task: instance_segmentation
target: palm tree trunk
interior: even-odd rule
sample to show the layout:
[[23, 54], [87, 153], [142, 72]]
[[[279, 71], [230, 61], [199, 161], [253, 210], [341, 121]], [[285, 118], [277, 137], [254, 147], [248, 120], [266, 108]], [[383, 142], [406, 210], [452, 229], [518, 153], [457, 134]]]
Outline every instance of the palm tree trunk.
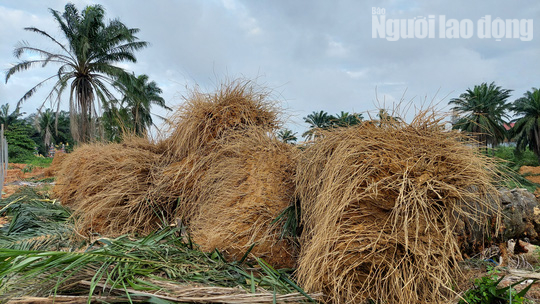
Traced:
[[540, 163], [540, 131], [538, 125], [538, 123], [535, 128], [534, 126], [534, 147], [533, 151], [537, 157], [537, 158]]

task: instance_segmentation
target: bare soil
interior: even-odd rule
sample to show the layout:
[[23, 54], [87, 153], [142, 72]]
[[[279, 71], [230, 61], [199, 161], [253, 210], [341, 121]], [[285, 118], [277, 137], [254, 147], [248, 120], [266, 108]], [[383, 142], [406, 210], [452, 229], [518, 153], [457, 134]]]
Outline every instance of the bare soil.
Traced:
[[9, 163], [7, 172], [2, 193], [1, 198], [6, 198], [17, 191], [22, 185], [18, 182], [26, 180], [32, 178], [41, 178], [45, 177], [45, 169], [40, 167], [31, 167], [26, 164], [13, 163]]

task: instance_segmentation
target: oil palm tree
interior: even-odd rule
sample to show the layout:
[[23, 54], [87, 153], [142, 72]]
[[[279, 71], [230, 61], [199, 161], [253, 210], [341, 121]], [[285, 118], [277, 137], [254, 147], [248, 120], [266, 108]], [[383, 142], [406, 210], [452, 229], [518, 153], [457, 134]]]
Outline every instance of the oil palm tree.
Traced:
[[362, 114], [355, 113], [351, 114], [348, 112], [341, 111], [339, 114], [333, 115], [332, 124], [337, 127], [346, 127], [356, 125], [362, 122], [363, 118]]
[[119, 78], [115, 84], [121, 91], [124, 95], [121, 102], [124, 108], [128, 109], [130, 118], [132, 122], [132, 132], [137, 135], [144, 135], [150, 127], [154, 124], [151, 115], [151, 106], [156, 105], [168, 110], [172, 109], [165, 105], [165, 101], [160, 95], [162, 92], [155, 81], [149, 81], [149, 77], [146, 75], [135, 76], [133, 73]]
[[71, 147], [74, 143], [70, 131], [69, 113], [65, 111], [56, 112], [52, 109], [48, 108], [43, 111], [39, 111], [31, 114], [25, 119], [28, 125], [33, 126], [33, 131], [31, 137], [38, 145], [39, 153], [45, 155], [49, 150], [52, 145], [65, 144]]
[[278, 132], [277, 136], [282, 142], [286, 143], [293, 144], [297, 141], [296, 132], [293, 133], [293, 131], [289, 129], [283, 129]]
[[314, 111], [310, 114], [303, 118], [305, 122], [309, 124], [309, 130], [303, 133], [302, 136], [309, 140], [318, 137], [318, 131], [327, 129], [332, 126], [332, 121], [334, 117], [326, 112], [322, 110], [318, 112]]
[[402, 122], [403, 120], [398, 116], [391, 116], [395, 114], [394, 113], [390, 114], [387, 109], [379, 109], [378, 114], [377, 112], [377, 117], [379, 121], [379, 125], [382, 122]]
[[503, 141], [506, 136], [506, 131], [504, 127], [505, 120], [509, 118], [507, 111], [510, 105], [506, 102], [513, 90], [503, 89], [492, 82], [491, 84], [483, 83], [480, 85], [476, 85], [473, 89], [469, 89], [458, 98], [451, 99], [449, 103], [455, 105], [452, 109], [457, 112], [458, 118], [453, 127], [460, 130], [468, 132], [474, 135], [480, 143], [485, 147], [489, 144], [494, 146]]
[[133, 126], [133, 122], [129, 114], [128, 109], [124, 107], [120, 102], [112, 101], [104, 104], [104, 109], [103, 114], [101, 118], [101, 123], [103, 127], [106, 140], [113, 142], [119, 142], [123, 139], [123, 134], [127, 133], [131, 133]]
[[516, 138], [516, 148], [521, 151], [527, 147], [535, 153], [540, 161], [540, 91], [536, 88], [532, 88], [532, 91], [527, 91], [524, 96], [518, 99], [512, 104], [510, 109], [513, 111], [518, 118], [514, 119], [515, 124], [510, 131], [512, 138]]
[[13, 74], [39, 66], [44, 67], [51, 63], [59, 65], [58, 70], [52, 75], [35, 85], [19, 100], [19, 104], [29, 98], [41, 87], [53, 79], [55, 82], [47, 96], [46, 100], [51, 99], [59, 107], [62, 93], [69, 92], [69, 104], [72, 137], [77, 141], [86, 142], [96, 137], [97, 129], [96, 123], [101, 103], [113, 98], [108, 88], [113, 84], [114, 80], [126, 73], [123, 69], [113, 64], [124, 61], [137, 62], [133, 52], [147, 46], [147, 42], [139, 41], [135, 35], [140, 29], [127, 27], [117, 19], [105, 23], [105, 9], [99, 5], [88, 6], [80, 13], [73, 4], [68, 3], [63, 13], [50, 9], [51, 13], [58, 24], [67, 43], [62, 43], [46, 32], [35, 27], [28, 27], [24, 29], [47, 38], [60, 49], [56, 52], [50, 52], [44, 49], [32, 46], [24, 42], [20, 42], [14, 52], [16, 58], [21, 59], [22, 55], [27, 53], [40, 55], [40, 59], [26, 59], [19, 62], [8, 70], [6, 76], [6, 83]]
[[43, 145], [47, 151], [51, 146], [54, 142], [53, 135], [55, 127], [55, 116], [54, 112], [50, 109], [46, 109], [46, 110], [40, 113], [35, 122], [36, 129], [40, 135]]
[[20, 107], [16, 107], [16, 109], [12, 112], [10, 112], [10, 107], [9, 102], [5, 104], [0, 106], [0, 124], [4, 125], [5, 130], [9, 130], [9, 126], [12, 125], [18, 121], [20, 117], [25, 114], [20, 112]]

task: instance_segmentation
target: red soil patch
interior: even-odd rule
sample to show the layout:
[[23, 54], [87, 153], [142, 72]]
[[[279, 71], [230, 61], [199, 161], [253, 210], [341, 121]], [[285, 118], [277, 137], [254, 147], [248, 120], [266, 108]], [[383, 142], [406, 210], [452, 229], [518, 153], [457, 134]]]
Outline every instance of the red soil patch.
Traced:
[[[525, 175], [526, 175], [525, 178], [530, 181], [534, 183], [540, 184], [540, 166], [535, 167], [533, 166], [522, 166], [519, 171], [520, 174]], [[540, 196], [540, 188], [537, 188], [535, 192], [535, 195], [538, 199]]]
[[29, 178], [36, 177], [44, 177], [44, 173], [45, 169], [40, 167], [31, 167], [26, 164], [10, 163], [7, 170], [1, 197], [5, 198], [17, 191], [20, 186], [18, 185], [9, 185], [9, 184], [17, 181], [21, 181]]
[[44, 175], [44, 168], [38, 167], [32, 167], [29, 165], [25, 164], [9, 163], [5, 183], [10, 183], [14, 181], [21, 180], [34, 177], [40, 177]]
[[10, 222], [9, 221], [6, 217], [0, 217], [0, 227], [1, 227], [6, 224]]
[[540, 166], [537, 167], [533, 166], [522, 166], [519, 171], [520, 174], [540, 175]]

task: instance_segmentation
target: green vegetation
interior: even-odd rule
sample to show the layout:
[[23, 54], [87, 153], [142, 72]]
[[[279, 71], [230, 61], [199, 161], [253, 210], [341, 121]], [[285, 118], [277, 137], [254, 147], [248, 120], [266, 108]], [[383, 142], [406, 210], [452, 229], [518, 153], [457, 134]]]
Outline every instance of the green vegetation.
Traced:
[[28, 164], [29, 166], [46, 168], [46, 167], [50, 166], [53, 160], [53, 158], [40, 157], [36, 156], [32, 156], [32, 157], [25, 159], [24, 163]]
[[527, 147], [535, 154], [538, 160], [540, 160], [540, 91], [534, 87], [531, 91], [527, 91], [522, 98], [517, 99], [512, 105], [511, 108], [520, 118], [515, 119], [515, 125], [511, 130], [512, 137], [517, 140], [517, 146], [518, 150], [523, 151]]
[[[208, 253], [198, 250], [188, 237], [182, 235], [181, 229], [173, 229], [169, 227], [143, 238], [134, 238], [123, 236], [113, 239], [99, 238], [90, 244], [80, 241], [76, 241], [70, 220], [70, 212], [55, 201], [48, 199], [45, 193], [26, 187], [7, 199], [0, 201], [0, 215], [9, 217], [11, 222], [0, 229], [0, 296], [0, 300], [17, 295], [37, 295], [44, 296], [52, 294], [93, 295], [95, 290], [99, 287], [107, 286], [106, 290], [113, 295], [118, 295], [118, 291], [122, 291], [127, 299], [139, 296], [144, 291], [146, 300], [158, 301], [159, 298], [148, 293], [159, 291], [163, 293], [186, 284], [203, 284], [207, 286], [236, 287], [240, 286], [247, 292], [258, 293], [265, 289], [272, 295], [296, 293], [303, 294], [306, 301], [311, 298], [290, 279], [290, 269], [276, 270], [260, 258], [255, 265], [245, 262], [249, 250], [240, 262], [227, 262], [218, 250]], [[73, 283], [82, 281], [91, 282], [85, 289], [75, 288]], [[80, 251], [83, 246], [86, 250]]]
[[19, 59], [25, 54], [38, 54], [40, 59], [24, 59], [9, 69], [6, 75], [6, 83], [13, 74], [39, 66], [44, 67], [51, 63], [61, 66], [53, 74], [33, 87], [19, 100], [19, 104], [31, 97], [41, 87], [50, 80], [56, 80], [46, 100], [51, 100], [59, 104], [61, 94], [67, 90], [70, 94], [70, 104], [71, 133], [76, 142], [87, 142], [98, 137], [99, 102], [103, 104], [115, 99], [109, 90], [107, 85], [112, 83], [120, 77], [126, 77], [127, 72], [114, 64], [125, 61], [136, 62], [134, 52], [147, 46], [148, 42], [140, 41], [135, 35], [140, 29], [127, 27], [116, 18], [106, 23], [104, 7], [97, 5], [91, 5], [84, 8], [80, 13], [73, 4], [68, 3], [63, 13], [50, 9], [54, 19], [58, 24], [67, 43], [62, 43], [46, 32], [35, 27], [28, 27], [24, 29], [49, 39], [58, 49], [55, 53], [33, 46], [23, 41], [15, 49], [14, 54]]
[[504, 146], [500, 146], [494, 149], [489, 149], [484, 152], [489, 156], [493, 156], [501, 160], [501, 170], [506, 176], [500, 178], [500, 186], [511, 189], [516, 188], [525, 188], [530, 192], [535, 192], [536, 188], [540, 186], [524, 178], [528, 175], [522, 175], [518, 172], [522, 166], [539, 166], [538, 161], [533, 152], [527, 149], [525, 151], [521, 151], [514, 147]]
[[58, 202], [49, 199], [45, 194], [28, 187], [23, 187], [8, 198], [0, 201], [0, 216], [9, 217], [10, 223], [0, 228], [0, 248], [5, 249], [30, 250], [49, 249], [57, 249], [66, 248], [73, 245], [72, 239], [72, 228], [69, 220], [70, 212]]
[[154, 81], [149, 81], [149, 77], [143, 74], [137, 77], [133, 74], [122, 75], [114, 84], [122, 92], [124, 96], [119, 102], [114, 100], [104, 104], [105, 110], [102, 117], [102, 121], [106, 135], [106, 139], [110, 141], [119, 142], [122, 138], [123, 134], [133, 134], [139, 136], [143, 136], [147, 134], [149, 128], [154, 125], [150, 111], [152, 105], [156, 105], [167, 110], [173, 110], [166, 105], [165, 100], [159, 95], [163, 92]]
[[452, 110], [456, 111], [458, 118], [453, 128], [468, 132], [475, 136], [480, 143], [486, 147], [490, 143], [494, 148], [506, 138], [506, 131], [504, 127], [505, 119], [509, 118], [507, 111], [510, 106], [506, 102], [509, 97], [512, 90], [503, 89], [492, 82], [491, 84], [483, 83], [474, 87], [473, 89], [469, 89], [458, 98], [451, 99], [449, 103], [455, 105]]
[[56, 113], [51, 109], [45, 109], [45, 111], [34, 113], [30, 115], [25, 119], [27, 123], [33, 127], [33, 132], [31, 137], [36, 143], [38, 149], [38, 153], [42, 155], [47, 155], [51, 147], [58, 146], [59, 149], [63, 143], [67, 149], [68, 149], [74, 146], [75, 142], [71, 136], [69, 112], [61, 111]]
[[285, 129], [280, 130], [277, 135], [277, 136], [282, 142], [292, 144], [296, 143], [297, 139], [296, 134], [296, 132], [293, 133], [293, 131], [285, 128]]
[[500, 146], [494, 149], [493, 155], [498, 158], [507, 161], [506, 165], [512, 169], [516, 171], [522, 166], [539, 166], [538, 159], [532, 151], [528, 149], [520, 150], [515, 147], [505, 146]]
[[[247, 290], [255, 291], [258, 287], [284, 294], [302, 290], [293, 283], [285, 272], [275, 270], [260, 259], [258, 270], [249, 270], [252, 266], [234, 262], [229, 264], [217, 251], [207, 254], [193, 248], [191, 243], [183, 243], [176, 229], [166, 229], [141, 239], [133, 240], [125, 236], [114, 239], [97, 239], [85, 252], [20, 250], [16, 249], [0, 249], [0, 274], [5, 280], [2, 285], [12, 293], [29, 295], [44, 290], [62, 292], [69, 283], [84, 280], [92, 283], [85, 292], [90, 295], [99, 286], [107, 285], [109, 290], [129, 288], [136, 291], [157, 291], [164, 288], [165, 284], [197, 283], [212, 286], [231, 287], [242, 286]], [[126, 290], [127, 297], [136, 295]], [[41, 278], [40, 283], [35, 282], [36, 275]]]
[[318, 112], [315, 111], [303, 118], [306, 123], [309, 124], [309, 130], [303, 133], [302, 136], [309, 140], [313, 139], [319, 136], [318, 133], [322, 130], [327, 130], [332, 128], [341, 127], [345, 127], [355, 125], [360, 123], [363, 119], [362, 114], [354, 113], [351, 114], [347, 112], [342, 111], [338, 114], [334, 115], [330, 115], [326, 112], [322, 110]]
[[6, 139], [8, 143], [8, 158], [10, 162], [24, 163], [33, 158], [34, 156], [34, 149], [36, 145], [34, 141], [29, 137], [32, 131], [32, 127], [27, 124], [23, 122], [18, 122], [20, 123], [15, 123], [9, 126], [9, 129], [6, 129], [4, 133]]
[[513, 303], [518, 304], [527, 303], [524, 297], [531, 287], [534, 281], [520, 291], [519, 292], [513, 288], [526, 280], [523, 280], [504, 287], [498, 287], [499, 283], [503, 280], [504, 276], [499, 277], [496, 272], [498, 271], [490, 270], [487, 275], [474, 280], [474, 287], [463, 294], [463, 298], [458, 304], [500, 304]]

